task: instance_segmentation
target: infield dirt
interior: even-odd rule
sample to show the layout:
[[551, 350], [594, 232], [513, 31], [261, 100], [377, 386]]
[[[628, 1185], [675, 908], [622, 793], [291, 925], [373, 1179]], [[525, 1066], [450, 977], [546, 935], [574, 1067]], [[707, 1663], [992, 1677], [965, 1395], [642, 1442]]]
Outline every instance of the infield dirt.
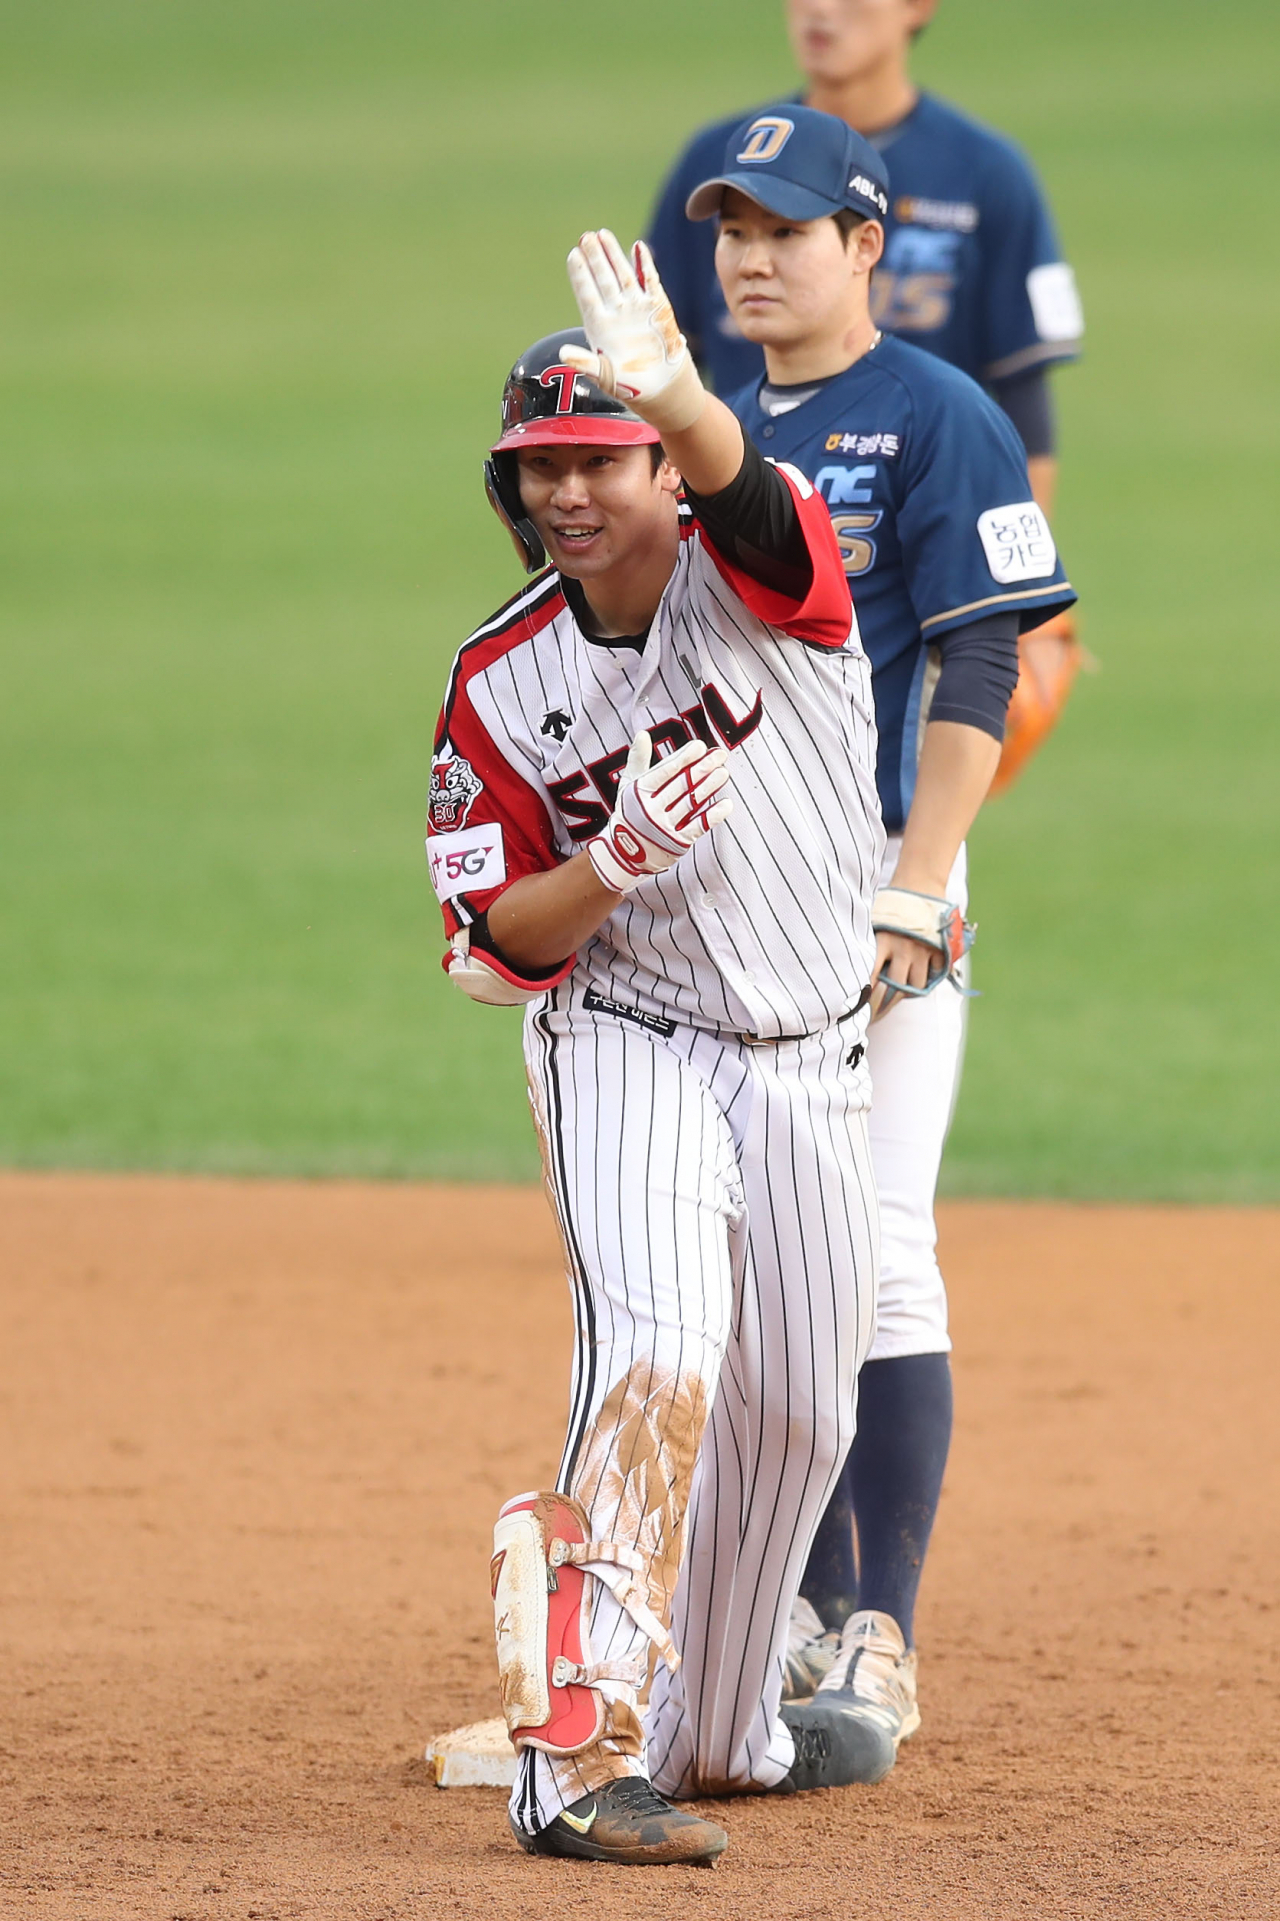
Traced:
[[714, 1804], [732, 1839], [720, 1869], [633, 1871], [525, 1860], [508, 1841], [501, 1793], [433, 1788], [420, 1755], [432, 1732], [495, 1711], [486, 1569], [491, 1521], [499, 1500], [553, 1472], [567, 1392], [568, 1312], [552, 1221], [537, 1190], [3, 1175], [0, 1358], [2, 1557], [0, 1561], [0, 1914], [175, 1921], [407, 1921], [408, 1917], [706, 1916], [706, 1921], [812, 1921], [1262, 1917], [1280, 1913], [1280, 1810], [1277, 1799], [1280, 1458], [1280, 1212], [951, 1203], [942, 1216], [956, 1338], [958, 1432], [920, 1619], [924, 1726], [880, 1788]]

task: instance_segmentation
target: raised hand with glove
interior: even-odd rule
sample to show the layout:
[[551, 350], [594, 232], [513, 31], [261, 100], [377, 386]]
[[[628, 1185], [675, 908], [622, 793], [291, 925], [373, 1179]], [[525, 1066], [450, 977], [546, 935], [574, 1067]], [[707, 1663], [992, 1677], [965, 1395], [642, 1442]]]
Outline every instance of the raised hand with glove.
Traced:
[[646, 242], [637, 241], [629, 257], [612, 232], [606, 229], [586, 233], [568, 255], [568, 274], [591, 350], [567, 342], [560, 347], [563, 361], [621, 400], [659, 432], [666, 452], [695, 492], [713, 495], [729, 485], [741, 469], [744, 450], [742, 429], [732, 412], [703, 386]]
[[693, 425], [701, 414], [707, 397], [646, 243], [635, 242], [630, 260], [611, 231], [586, 232], [567, 260], [569, 278], [592, 352], [567, 343], [561, 349], [564, 361], [619, 398], [663, 433], [682, 431]]

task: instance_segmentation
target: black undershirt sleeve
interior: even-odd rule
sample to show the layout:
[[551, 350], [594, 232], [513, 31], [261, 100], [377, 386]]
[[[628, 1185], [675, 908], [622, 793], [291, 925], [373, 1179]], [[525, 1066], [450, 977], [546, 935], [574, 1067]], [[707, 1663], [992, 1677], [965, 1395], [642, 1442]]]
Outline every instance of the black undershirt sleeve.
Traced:
[[992, 395], [1010, 419], [1022, 440], [1028, 458], [1052, 456], [1056, 453], [1056, 426], [1048, 367], [1040, 365], [992, 383]]
[[928, 716], [930, 721], [946, 720], [974, 727], [1003, 742], [1006, 711], [1018, 676], [1018, 613], [999, 613], [947, 633], [935, 643], [941, 656], [941, 666]]
[[686, 485], [685, 495], [708, 540], [729, 562], [760, 582], [798, 601], [805, 599], [813, 580], [813, 570], [793, 494], [784, 479], [744, 433], [744, 457], [738, 474], [728, 487], [713, 495], [699, 495]]

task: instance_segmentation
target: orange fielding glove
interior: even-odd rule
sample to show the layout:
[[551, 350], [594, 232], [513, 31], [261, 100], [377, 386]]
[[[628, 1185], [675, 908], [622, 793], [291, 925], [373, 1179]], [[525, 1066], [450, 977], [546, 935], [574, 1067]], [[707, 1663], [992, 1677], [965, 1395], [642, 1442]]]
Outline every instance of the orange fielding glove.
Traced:
[[1005, 736], [1001, 756], [989, 793], [995, 795], [1010, 786], [1056, 724], [1086, 653], [1077, 638], [1074, 620], [1070, 611], [1062, 611], [1042, 625], [1023, 634], [1019, 640], [1019, 675], [1007, 712]]

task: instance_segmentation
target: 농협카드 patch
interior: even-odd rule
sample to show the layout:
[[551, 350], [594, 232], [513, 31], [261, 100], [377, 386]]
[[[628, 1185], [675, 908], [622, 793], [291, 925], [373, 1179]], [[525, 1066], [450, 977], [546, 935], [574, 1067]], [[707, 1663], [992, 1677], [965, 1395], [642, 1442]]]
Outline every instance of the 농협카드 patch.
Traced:
[[1034, 500], [987, 510], [978, 517], [977, 528], [991, 574], [1002, 585], [1052, 576], [1056, 563], [1056, 547], [1045, 516]]
[[502, 828], [496, 824], [478, 824], [452, 833], [433, 834], [427, 840], [427, 857], [433, 885], [441, 904], [462, 893], [480, 892], [500, 885], [506, 878], [505, 849]]

